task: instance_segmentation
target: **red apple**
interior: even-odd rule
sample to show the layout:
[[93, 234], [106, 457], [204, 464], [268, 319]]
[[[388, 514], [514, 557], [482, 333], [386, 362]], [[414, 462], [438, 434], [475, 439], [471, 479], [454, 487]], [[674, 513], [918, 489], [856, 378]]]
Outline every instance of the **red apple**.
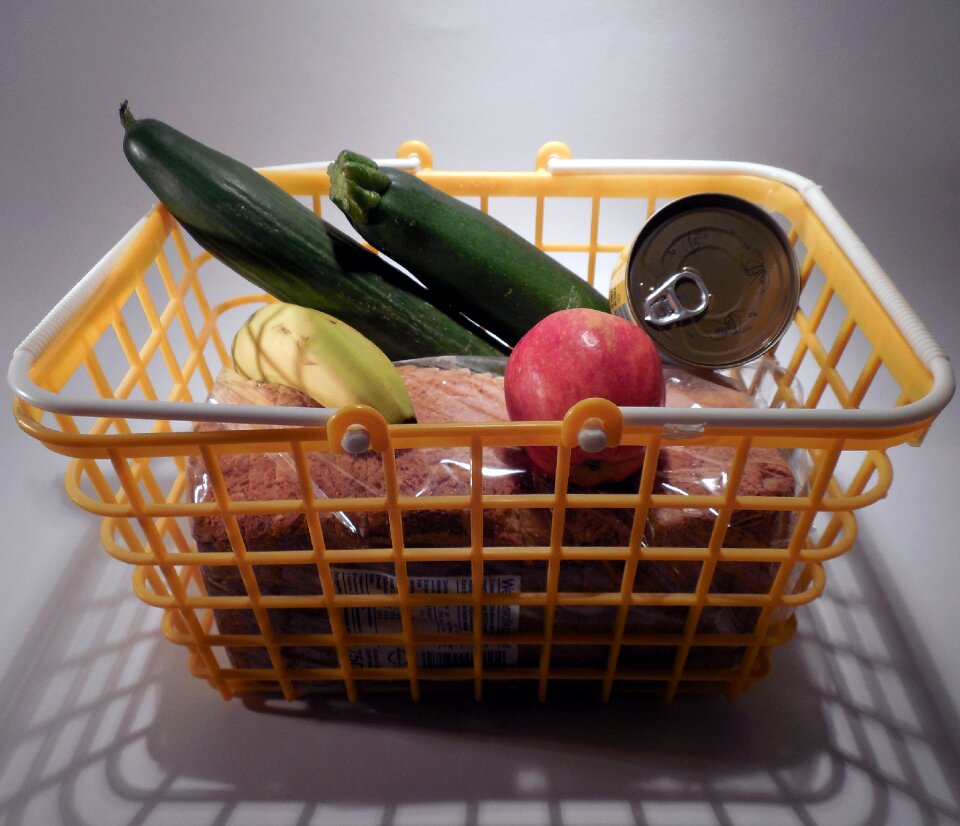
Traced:
[[[507, 362], [504, 387], [507, 410], [512, 421], [561, 420], [572, 405], [586, 398], [604, 398], [620, 406], [663, 406], [665, 396], [665, 384], [659, 355], [651, 339], [639, 326], [613, 314], [584, 308], [574, 308], [553, 313], [531, 328], [517, 343]], [[575, 485], [587, 486], [626, 479], [642, 466], [644, 449], [638, 446], [626, 446], [587, 453], [579, 447], [572, 449], [570, 479]], [[525, 449], [534, 465], [551, 475], [555, 472], [557, 448], [528, 445]]]

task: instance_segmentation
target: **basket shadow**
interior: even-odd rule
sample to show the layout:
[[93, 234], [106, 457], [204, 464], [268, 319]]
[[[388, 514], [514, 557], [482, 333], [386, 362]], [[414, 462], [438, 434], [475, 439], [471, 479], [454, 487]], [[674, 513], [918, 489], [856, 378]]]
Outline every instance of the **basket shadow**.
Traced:
[[[662, 764], [719, 763], [733, 771], [756, 765], [790, 765], [808, 759], [822, 749], [830, 734], [819, 717], [816, 693], [803, 687], [803, 666], [796, 652], [783, 650], [773, 675], [739, 700], [731, 701], [719, 696], [683, 696], [669, 704], [659, 696], [638, 691], [616, 695], [605, 703], [599, 701], [596, 686], [568, 689], [552, 687], [546, 703], [535, 700], [535, 685], [516, 690], [493, 686], [479, 703], [472, 698], [470, 685], [460, 691], [424, 689], [424, 697], [416, 703], [403, 691], [373, 695], [353, 704], [339, 697], [312, 696], [296, 702], [264, 697], [252, 697], [241, 700], [248, 709], [258, 714], [304, 721], [304, 725], [345, 724], [406, 732], [433, 732], [444, 736], [477, 738], [522, 747], [544, 748], [557, 755], [593, 753], [616, 761], [641, 762], [655, 758]], [[763, 730], [756, 728], [763, 719]]]
[[[646, 695], [616, 696], [608, 703], [554, 695], [546, 703], [493, 696], [478, 704], [465, 695], [432, 695], [415, 704], [403, 695], [373, 697], [354, 704], [332, 697], [287, 704], [264, 698], [225, 702], [187, 672], [186, 652], [166, 642], [157, 631], [159, 613], [136, 600], [129, 587], [131, 569], [106, 557], [93, 530], [75, 548], [55, 590], [0, 684], [0, 819], [12, 824], [35, 822], [36, 812], [54, 812], [42, 822], [182, 822], [176, 814], [189, 806], [193, 823], [225, 824], [248, 810], [286, 812], [291, 823], [338, 822], [362, 808], [376, 822], [390, 822], [417, 806], [440, 823], [480, 824], [490, 800], [542, 807], [544, 822], [561, 820], [560, 807], [570, 802], [624, 806], [628, 823], [649, 822], [650, 807], [700, 806], [699, 822], [725, 824], [739, 807], [766, 806], [795, 822], [818, 822], [819, 813], [856, 803], [854, 813], [829, 818], [834, 823], [901, 823], [904, 805], [920, 820], [960, 818], [957, 752], [923, 685], [915, 679], [918, 664], [892, 618], [883, 614], [884, 599], [860, 549], [835, 563], [828, 594], [803, 611], [797, 639], [775, 653], [771, 675], [738, 700], [685, 696], [670, 704]], [[876, 619], [873, 632], [863, 621], [870, 614]]]

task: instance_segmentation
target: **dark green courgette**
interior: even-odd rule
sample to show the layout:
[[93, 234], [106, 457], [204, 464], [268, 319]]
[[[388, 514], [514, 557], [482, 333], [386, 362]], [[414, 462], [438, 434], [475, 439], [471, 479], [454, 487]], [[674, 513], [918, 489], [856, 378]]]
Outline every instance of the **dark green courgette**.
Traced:
[[599, 291], [524, 238], [480, 210], [441, 191], [409, 173], [377, 165], [373, 160], [346, 150], [328, 168], [331, 184], [330, 197], [369, 244], [407, 269], [431, 290], [511, 346], [542, 318], [556, 311], [579, 306], [609, 312], [609, 302]]
[[156, 120], [135, 120], [125, 102], [119, 111], [125, 131], [123, 146], [127, 159], [147, 185], [184, 228], [206, 250], [266, 292], [283, 301], [324, 311], [351, 325], [374, 342], [393, 360], [440, 355], [498, 355], [501, 351], [430, 302], [429, 292], [400, 270], [339, 231], [260, 173]]

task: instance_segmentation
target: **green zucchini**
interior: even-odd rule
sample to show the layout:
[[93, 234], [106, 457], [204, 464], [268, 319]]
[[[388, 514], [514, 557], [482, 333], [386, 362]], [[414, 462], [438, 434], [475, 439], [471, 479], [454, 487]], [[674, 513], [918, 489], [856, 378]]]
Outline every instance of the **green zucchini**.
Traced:
[[609, 312], [609, 300], [584, 280], [506, 226], [480, 210], [441, 191], [409, 173], [377, 165], [373, 160], [346, 150], [327, 168], [331, 183], [330, 197], [369, 244], [408, 270], [434, 293], [511, 346], [541, 319], [555, 311], [581, 306]]
[[125, 131], [123, 149], [133, 168], [189, 234], [207, 251], [266, 292], [283, 301], [323, 311], [346, 322], [375, 343], [393, 360], [441, 355], [496, 355], [504, 351], [447, 312], [430, 302], [430, 293], [406, 274], [337, 229], [258, 172], [154, 119], [135, 120], [125, 102], [119, 111]]

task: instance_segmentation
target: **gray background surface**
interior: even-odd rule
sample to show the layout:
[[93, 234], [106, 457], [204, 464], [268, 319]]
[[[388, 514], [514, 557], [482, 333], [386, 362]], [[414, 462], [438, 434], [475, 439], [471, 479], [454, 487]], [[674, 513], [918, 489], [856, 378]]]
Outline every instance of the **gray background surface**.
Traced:
[[[153, 199], [123, 159], [116, 107], [123, 100], [254, 166], [332, 158], [345, 145], [383, 158], [410, 137], [430, 144], [436, 168], [529, 169], [542, 142], [563, 139], [578, 157], [696, 158], [753, 161], [790, 169], [818, 182], [954, 359], [960, 350], [957, 319], [960, 246], [960, 4], [954, 1], [858, 2], [333, 3], [175, 2], [6, 2], [0, 24], [0, 242], [3, 288], [0, 352], [8, 353], [148, 207]], [[127, 601], [129, 571], [101, 557], [94, 518], [73, 509], [62, 490], [63, 461], [20, 433], [10, 415], [2, 421], [5, 477], [0, 550], [0, 687], [0, 814], [15, 822], [172, 822], [173, 812], [190, 812], [188, 822], [367, 823], [954, 822], [960, 668], [955, 609], [960, 572], [957, 534], [958, 412], [953, 403], [920, 449], [895, 449], [891, 496], [863, 516], [854, 561], [837, 564], [837, 615], [863, 607], [890, 649], [871, 661], [862, 635], [848, 641], [865, 693], [848, 680], [843, 709], [863, 726], [851, 750], [837, 747], [836, 725], [818, 742], [804, 715], [828, 721], [838, 694], [823, 690], [810, 708], [792, 693], [811, 670], [789, 653], [770, 682], [735, 707], [612, 708], [597, 713], [613, 723], [580, 723], [558, 744], [551, 724], [503, 708], [481, 721], [475, 708], [413, 721], [399, 710], [380, 709], [381, 728], [358, 712], [324, 713], [305, 727], [221, 701], [187, 673], [182, 650], [160, 644], [132, 694], [124, 694], [120, 660], [72, 659], [72, 646], [97, 645], [118, 632], [123, 663], [155, 644], [157, 613], [140, 615]], [[914, 722], [893, 725], [892, 757], [884, 757], [857, 709], [892, 669], [908, 687]], [[835, 664], [843, 651], [826, 601], [810, 618], [799, 646]], [[945, 782], [932, 791], [917, 792], [932, 770], [902, 744], [921, 738]], [[46, 723], [43, 688], [73, 676]], [[264, 744], [271, 772], [242, 761], [253, 742]], [[305, 769], [303, 759], [339, 780], [336, 793]], [[750, 785], [740, 798], [719, 781], [725, 771]], [[838, 785], [822, 786], [824, 766], [847, 769]], [[787, 774], [749, 773], [772, 759]], [[114, 612], [98, 627], [90, 612], [106, 604]], [[81, 642], [63, 636], [71, 626], [93, 629]], [[379, 772], [380, 783], [360, 782], [363, 763]], [[846, 598], [843, 572], [851, 575], [860, 603]], [[651, 733], [627, 738], [622, 718]], [[204, 767], [217, 762], [237, 770], [211, 776]], [[449, 793], [420, 781], [434, 771]], [[662, 786], [643, 786], [653, 764]], [[741, 737], [746, 751], [716, 747]], [[127, 723], [105, 734], [111, 713]], [[809, 749], [784, 756], [799, 741]], [[124, 695], [126, 712], [110, 709]], [[894, 711], [881, 718], [889, 733]]]

